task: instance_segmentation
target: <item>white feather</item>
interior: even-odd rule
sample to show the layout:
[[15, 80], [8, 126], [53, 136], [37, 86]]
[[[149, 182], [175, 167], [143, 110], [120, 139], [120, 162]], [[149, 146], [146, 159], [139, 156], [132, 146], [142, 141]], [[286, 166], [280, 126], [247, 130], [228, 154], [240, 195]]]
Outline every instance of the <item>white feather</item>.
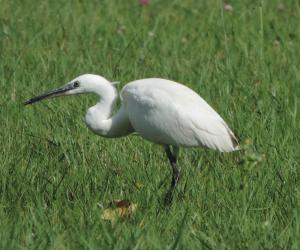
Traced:
[[196, 93], [192, 90], [181, 84], [168, 80], [156, 78], [152, 78], [134, 81], [127, 84], [122, 90], [121, 95], [130, 121], [132, 126], [142, 137], [153, 142], [160, 144], [188, 147], [202, 146], [218, 150], [222, 152], [228, 152], [238, 149], [235, 137], [224, 121], [216, 111], [210, 106]]

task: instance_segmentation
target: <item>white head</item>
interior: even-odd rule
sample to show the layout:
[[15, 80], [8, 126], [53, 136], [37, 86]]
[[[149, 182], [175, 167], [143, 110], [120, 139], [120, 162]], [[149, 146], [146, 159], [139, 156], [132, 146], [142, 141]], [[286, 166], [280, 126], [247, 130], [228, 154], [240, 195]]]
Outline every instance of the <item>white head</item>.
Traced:
[[43, 94], [32, 98], [23, 103], [26, 105], [31, 104], [48, 98], [62, 96], [79, 94], [86, 93], [95, 93], [105, 98], [106, 96], [117, 95], [116, 90], [111, 82], [110, 82], [103, 77], [98, 75], [90, 74], [84, 74], [74, 79], [61, 87]]

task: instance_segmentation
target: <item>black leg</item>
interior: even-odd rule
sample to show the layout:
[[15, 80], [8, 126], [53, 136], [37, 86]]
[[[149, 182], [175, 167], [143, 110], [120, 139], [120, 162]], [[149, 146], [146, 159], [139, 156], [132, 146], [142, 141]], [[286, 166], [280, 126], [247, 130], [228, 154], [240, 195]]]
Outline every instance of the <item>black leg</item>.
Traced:
[[165, 151], [171, 165], [172, 175], [172, 179], [170, 188], [166, 195], [165, 200], [166, 205], [170, 205], [172, 201], [173, 197], [173, 192], [174, 194], [175, 189], [180, 177], [180, 170], [177, 165], [177, 161], [176, 156], [172, 153], [169, 145], [168, 145], [166, 146], [165, 147]]

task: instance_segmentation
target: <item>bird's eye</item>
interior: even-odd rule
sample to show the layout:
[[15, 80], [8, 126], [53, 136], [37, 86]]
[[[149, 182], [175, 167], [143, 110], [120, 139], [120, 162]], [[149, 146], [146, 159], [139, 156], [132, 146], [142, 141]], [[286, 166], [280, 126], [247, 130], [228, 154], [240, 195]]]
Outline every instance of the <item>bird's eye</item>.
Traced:
[[79, 82], [77, 81], [75, 81], [73, 85], [75, 88], [79, 87]]

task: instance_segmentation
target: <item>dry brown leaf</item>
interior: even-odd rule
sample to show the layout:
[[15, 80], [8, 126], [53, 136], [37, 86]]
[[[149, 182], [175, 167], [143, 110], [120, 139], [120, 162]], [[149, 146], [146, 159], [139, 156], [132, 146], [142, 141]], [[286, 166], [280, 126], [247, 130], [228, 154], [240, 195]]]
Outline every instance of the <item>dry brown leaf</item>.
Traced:
[[113, 207], [112, 208], [108, 208], [104, 210], [102, 216], [100, 217], [104, 220], [107, 220], [112, 222], [113, 223], [117, 221], [119, 219], [130, 219], [135, 211], [137, 207], [137, 204], [131, 203], [130, 201], [126, 200], [116, 200], [112, 202]]

